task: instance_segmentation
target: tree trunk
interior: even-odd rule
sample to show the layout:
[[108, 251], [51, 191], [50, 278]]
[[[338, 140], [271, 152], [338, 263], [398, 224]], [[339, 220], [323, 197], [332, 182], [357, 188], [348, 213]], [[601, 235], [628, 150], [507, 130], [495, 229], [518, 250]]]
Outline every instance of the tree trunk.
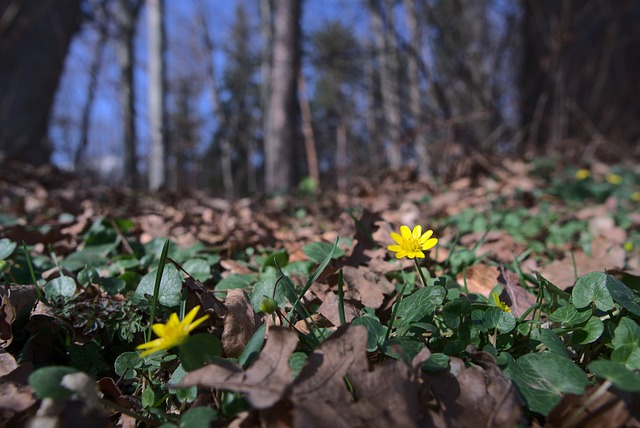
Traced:
[[79, 30], [81, 22], [81, 0], [0, 0], [0, 95], [0, 158], [23, 161], [37, 165], [48, 163], [51, 152], [47, 137], [47, 129], [54, 98], [58, 85], [69, 46], [73, 36]]
[[[260, 0], [260, 30], [262, 38], [261, 57], [261, 86], [260, 101], [262, 113], [262, 117], [263, 145], [268, 134], [269, 122], [269, 102], [271, 81], [273, 34], [272, 5], [272, 0]], [[250, 179], [248, 183], [249, 191], [253, 191], [257, 190], [255, 175], [255, 170], [253, 174], [249, 173]], [[250, 171], [255, 169], [255, 165], [251, 164]], [[249, 162], [252, 162], [251, 155], [248, 155]]]
[[[82, 113], [80, 128], [80, 139], [74, 157], [73, 164], [76, 171], [79, 167], [83, 156], [88, 145], [89, 137], [91, 115], [98, 84], [100, 71], [102, 67], [104, 52], [108, 37], [108, 28], [106, 22], [102, 22], [99, 26], [99, 38], [95, 49], [94, 56], [89, 69], [89, 80], [86, 91], [87, 97]], [[106, 20], [106, 17], [101, 18]]]
[[300, 33], [299, 23], [301, 10], [301, 1], [293, 0], [275, 0], [274, 5], [275, 16], [272, 73], [267, 132], [265, 148], [266, 166], [266, 189], [269, 193], [290, 189], [293, 185], [293, 156], [295, 140], [296, 120], [295, 116], [297, 79], [299, 65], [300, 49], [299, 45]]
[[318, 162], [313, 128], [311, 111], [306, 92], [306, 83], [304, 77], [301, 72], [298, 77], [299, 97], [300, 107], [302, 119], [302, 123], [305, 145], [305, 149], [309, 175], [314, 182], [316, 186], [320, 186], [320, 180]]
[[389, 166], [392, 170], [398, 170], [402, 165], [402, 160], [400, 146], [401, 128], [401, 120], [399, 90], [399, 65], [397, 55], [397, 41], [393, 16], [393, 8], [391, 4], [387, 6], [386, 26], [382, 11], [382, 5], [376, 0], [369, 0], [372, 28], [374, 35], [380, 73], [380, 86], [382, 98], [382, 106], [385, 122], [385, 149]]
[[148, 7], [149, 47], [148, 71], [149, 75], [149, 112], [151, 135], [151, 148], [148, 167], [149, 177], [149, 188], [153, 191], [157, 190], [167, 184], [167, 150], [165, 136], [165, 64], [164, 60], [165, 42], [163, 8], [164, 10], [164, 0], [147, 0]]
[[416, 0], [404, 0], [404, 4], [410, 39], [410, 51], [407, 60], [410, 110], [413, 120], [413, 130], [415, 137], [415, 145], [418, 158], [417, 173], [423, 177], [428, 177], [432, 176], [431, 169], [431, 161], [425, 127], [423, 126], [425, 122], [422, 105], [422, 101], [425, 97], [421, 89], [419, 71], [418, 65], [420, 56], [421, 41], [417, 17], [418, 16], [416, 4]]
[[137, 18], [142, 5], [142, 1], [119, 0], [116, 9], [116, 19], [118, 30], [116, 41], [117, 57], [120, 69], [119, 88], [119, 101], [122, 114], [123, 124], [124, 181], [125, 185], [131, 188], [139, 187], [136, 150], [136, 130], [134, 76], [134, 68], [135, 56], [134, 41]]

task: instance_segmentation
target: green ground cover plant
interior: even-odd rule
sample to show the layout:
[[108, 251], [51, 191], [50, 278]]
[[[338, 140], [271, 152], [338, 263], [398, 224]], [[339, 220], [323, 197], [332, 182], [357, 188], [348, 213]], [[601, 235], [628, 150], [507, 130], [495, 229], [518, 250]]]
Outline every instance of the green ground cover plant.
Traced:
[[[294, 245], [247, 245], [225, 250], [198, 242], [185, 246], [159, 237], [142, 240], [133, 219], [95, 216], [82, 228], [78, 246], [59, 256], [53, 246], [26, 244], [10, 237], [0, 238], [0, 270], [4, 281], [0, 333], [4, 362], [0, 400], [6, 422], [23, 423], [49, 417], [63, 423], [137, 424], [152, 426], [226, 426], [234, 421], [250, 425], [444, 426], [474, 424], [517, 426], [540, 424], [579, 426], [589, 418], [612, 417], [607, 409], [618, 406], [614, 423], [634, 421], [640, 389], [640, 268], [637, 264], [640, 223], [635, 216], [640, 178], [635, 172], [616, 167], [601, 175], [583, 168], [552, 175], [543, 163], [532, 166], [532, 174], [544, 185], [494, 198], [482, 210], [462, 207], [455, 214], [430, 218], [419, 215], [416, 225], [371, 218], [371, 213], [359, 207], [345, 215], [353, 225], [351, 236], [306, 240]], [[602, 232], [625, 234], [608, 242], [607, 251], [622, 251], [624, 265], [581, 273]], [[573, 279], [568, 287], [545, 275], [545, 270], [527, 267], [528, 262], [559, 264]], [[509, 257], [498, 257], [485, 246], [495, 237], [509, 236], [516, 249]], [[607, 229], [581, 213], [582, 208], [604, 205], [615, 208], [605, 214]], [[480, 283], [473, 275], [481, 267], [499, 274]], [[33, 225], [41, 237], [50, 225]], [[291, 217], [299, 221], [308, 214], [296, 210]], [[14, 219], [7, 213], [3, 225], [8, 229]], [[12, 393], [13, 409], [6, 406]]]

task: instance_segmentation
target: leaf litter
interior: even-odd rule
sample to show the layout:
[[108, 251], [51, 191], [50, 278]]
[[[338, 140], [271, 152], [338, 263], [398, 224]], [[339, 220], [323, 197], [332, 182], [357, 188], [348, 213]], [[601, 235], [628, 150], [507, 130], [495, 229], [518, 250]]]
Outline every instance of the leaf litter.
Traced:
[[[6, 218], [0, 225], [0, 237], [27, 244], [36, 263], [51, 270], [50, 281], [61, 275], [74, 281], [73, 307], [94, 308], [90, 317], [40, 301], [25, 272], [25, 260], [13, 249], [12, 261], [16, 274], [3, 288], [0, 328], [2, 370], [0, 374], [0, 407], [2, 424], [51, 422], [129, 426], [146, 405], [122, 378], [103, 370], [96, 382], [80, 373], [63, 383], [76, 393], [55, 406], [35, 393], [26, 378], [40, 365], [69, 364], [69, 355], [55, 338], [63, 334], [78, 348], [105, 334], [127, 336], [115, 326], [106, 333], [108, 320], [126, 313], [121, 292], [107, 292], [100, 281], [81, 282], [78, 268], [62, 271], [47, 260], [53, 252], [61, 261], [91, 249], [90, 240], [101, 246], [110, 228], [120, 237], [112, 241], [122, 264], [159, 238], [170, 238], [177, 250], [203, 244], [205, 250], [193, 254], [221, 256], [205, 262], [213, 268], [200, 281], [182, 274], [188, 308], [199, 305], [212, 316], [205, 328], [220, 336], [224, 356], [188, 373], [178, 386], [199, 388], [194, 400], [184, 402], [180, 411], [212, 404], [219, 408], [222, 390], [242, 393], [249, 406], [224, 420], [231, 425], [271, 424], [282, 426], [510, 426], [525, 423], [525, 402], [514, 380], [504, 375], [494, 355], [469, 347], [464, 358], [446, 356], [440, 370], [433, 370], [434, 355], [425, 347], [414, 351], [397, 344], [399, 359], [388, 359], [379, 351], [367, 352], [371, 334], [366, 327], [349, 323], [365, 314], [385, 324], [390, 321], [402, 279], [392, 273], [412, 269], [409, 260], [393, 260], [384, 248], [390, 232], [402, 224], [433, 223], [443, 245], [433, 256], [436, 269], [443, 263], [459, 263], [456, 280], [468, 292], [488, 297], [497, 285], [502, 289], [501, 297], [519, 318], [535, 303], [536, 297], [522, 280], [538, 273], [562, 290], [570, 290], [577, 278], [588, 272], [608, 270], [623, 278], [640, 270], [637, 246], [625, 251], [623, 246], [640, 225], [640, 220], [630, 212], [624, 229], [613, 218], [626, 202], [620, 194], [562, 216], [554, 216], [567, 202], [554, 196], [536, 194], [547, 185], [530, 164], [510, 162], [494, 177], [452, 182], [444, 191], [434, 183], [417, 183], [402, 175], [385, 177], [377, 187], [362, 181], [350, 195], [336, 194], [245, 198], [229, 202], [197, 191], [151, 197], [124, 190], [92, 186], [85, 178], [44, 169], [29, 170], [1, 183], [0, 192]], [[270, 268], [269, 254], [284, 249], [290, 264], [300, 263], [299, 270], [286, 272], [298, 288], [309, 274], [304, 245], [320, 241], [331, 242], [337, 237], [352, 239], [343, 257], [332, 260], [301, 301], [317, 312], [291, 326], [283, 318], [256, 313], [247, 293], [257, 277]], [[586, 412], [596, 420], [611, 420], [618, 426], [638, 424], [637, 397], [614, 389], [598, 389], [607, 383], [590, 386], [583, 394], [564, 394], [546, 417], [548, 425], [588, 426]], [[496, 224], [490, 214], [499, 204], [507, 211], [524, 207], [531, 217], [514, 226], [544, 245], [528, 255], [529, 243], [510, 225], [508, 213]], [[554, 231], [550, 224], [534, 224], [541, 215], [540, 205], [553, 201], [550, 217], [560, 226], [574, 219], [587, 223], [585, 231]], [[337, 272], [344, 274], [346, 325], [340, 321]], [[118, 272], [113, 267], [82, 255], [81, 260], [99, 268], [100, 279]], [[265, 342], [249, 359], [243, 354], [268, 323]], [[117, 404], [107, 414], [85, 406], [98, 398]], [[320, 341], [303, 341], [302, 328], [323, 331]], [[242, 287], [219, 292], [212, 286], [224, 278]], [[174, 365], [168, 359], [156, 373], [167, 382]], [[33, 337], [18, 355], [14, 342], [26, 334]], [[294, 374], [291, 363], [303, 350], [306, 356]], [[108, 219], [130, 219], [133, 226], [122, 228]], [[171, 258], [178, 268], [191, 256]], [[128, 334], [139, 338], [143, 327]], [[553, 234], [569, 238], [558, 243]], [[471, 209], [477, 216], [464, 220]], [[457, 223], [439, 220], [454, 217]], [[113, 248], [103, 253], [113, 257]], [[545, 420], [536, 416], [534, 424]]]

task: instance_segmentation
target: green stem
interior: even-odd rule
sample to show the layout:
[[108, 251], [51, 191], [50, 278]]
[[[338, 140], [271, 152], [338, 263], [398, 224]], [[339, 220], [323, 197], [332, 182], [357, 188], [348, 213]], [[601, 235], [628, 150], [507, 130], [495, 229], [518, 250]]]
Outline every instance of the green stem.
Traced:
[[421, 269], [417, 258], [414, 258], [414, 263], [418, 273], [419, 273], [421, 279], [424, 287], [428, 286], [427, 285], [427, 282]]
[[341, 268], [338, 272], [338, 301], [339, 303], [338, 308], [340, 324], [343, 325], [346, 323], [346, 320], [344, 308], [344, 290], [343, 288], [344, 284], [343, 275], [343, 271]]
[[405, 280], [402, 287], [398, 297], [398, 299], [393, 309], [392, 314], [384, 341], [384, 342], [388, 341], [394, 324], [396, 319], [398, 309], [402, 299], [407, 283], [407, 281]]
[[168, 238], [165, 242], [161, 253], [154, 285], [154, 292], [152, 298], [152, 303], [150, 311], [150, 322], [149, 327], [147, 333], [146, 342], [150, 341], [152, 336], [152, 326], [155, 322], [155, 318], [156, 308], [158, 304], [160, 286], [163, 273], [168, 253], [169, 246], [169, 242]]

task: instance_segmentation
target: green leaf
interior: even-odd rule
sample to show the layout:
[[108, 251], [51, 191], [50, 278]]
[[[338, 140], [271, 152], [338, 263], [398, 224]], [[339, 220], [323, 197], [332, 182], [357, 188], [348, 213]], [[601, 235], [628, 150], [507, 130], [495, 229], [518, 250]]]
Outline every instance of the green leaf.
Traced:
[[503, 312], [501, 308], [495, 307], [490, 307], [484, 312], [482, 320], [483, 324], [487, 329], [491, 330], [497, 327]]
[[95, 268], [104, 266], [107, 261], [106, 256], [118, 245], [117, 244], [110, 244], [91, 247], [87, 247], [84, 249], [70, 254], [63, 259], [60, 263], [61, 266], [68, 271], [75, 272], [86, 267], [93, 267]]
[[13, 253], [17, 246], [17, 243], [16, 243], [12, 241], [7, 238], [3, 238], [1, 239], [0, 240], [0, 260], [3, 260], [9, 257]]
[[279, 307], [283, 308], [286, 304], [285, 291], [285, 285], [281, 279], [277, 286], [275, 294], [274, 293], [274, 288], [276, 284], [276, 278], [271, 276], [263, 279], [255, 284], [251, 293], [249, 296], [251, 304], [256, 312], [261, 312], [261, 302], [265, 296], [270, 298], [273, 296]]
[[123, 292], [126, 288], [126, 282], [122, 279], [118, 277], [110, 277], [104, 278], [101, 282], [101, 288], [105, 290], [109, 295], [115, 295]]
[[180, 428], [209, 428], [214, 421], [218, 420], [218, 414], [216, 410], [210, 407], [200, 406], [202, 407], [192, 407], [181, 415], [180, 420]]
[[155, 403], [155, 394], [152, 387], [151, 386], [147, 386], [144, 390], [141, 395], [141, 403], [143, 407], [144, 408], [148, 408], [146, 409], [153, 407]]
[[216, 291], [220, 291], [239, 288], [244, 289], [249, 288], [252, 283], [253, 283], [258, 276], [255, 274], [232, 274], [227, 277], [222, 279], [216, 284], [215, 289]]
[[590, 318], [592, 314], [591, 310], [588, 308], [584, 310], [578, 310], [573, 304], [569, 303], [553, 312], [549, 317], [551, 321], [558, 322], [562, 323], [563, 326], [572, 326], [582, 324]]
[[[329, 243], [323, 242], [315, 242], [307, 244], [303, 247], [303, 252], [312, 260], [319, 264], [323, 262], [332, 252], [334, 245]], [[344, 251], [340, 248], [336, 247], [332, 254], [330, 258], [337, 259], [344, 255]]]
[[445, 322], [449, 327], [455, 329], [459, 327], [462, 319], [466, 316], [471, 313], [471, 303], [467, 297], [461, 297], [456, 299], [449, 302], [443, 306], [442, 314]]
[[430, 356], [428, 360], [422, 363], [421, 368], [426, 371], [438, 371], [447, 370], [449, 367], [449, 357], [442, 353], [435, 353]]
[[48, 398], [61, 399], [71, 396], [72, 392], [60, 384], [64, 376], [78, 372], [78, 370], [74, 368], [66, 366], [49, 366], [38, 369], [31, 374], [28, 379], [28, 383], [38, 395], [43, 398]]
[[72, 278], [65, 276], [61, 276], [50, 281], [45, 285], [44, 290], [46, 295], [49, 299], [57, 297], [64, 297], [68, 298], [73, 296], [76, 290], [76, 286], [75, 282]]
[[589, 381], [585, 373], [569, 359], [553, 353], [536, 353], [523, 355], [505, 369], [505, 374], [515, 382], [525, 399], [530, 410], [546, 416], [560, 401], [565, 393], [581, 395]]
[[114, 366], [115, 371], [118, 376], [123, 376], [123, 379], [132, 379], [136, 377], [136, 369], [142, 367], [144, 360], [140, 357], [138, 352], [124, 352], [115, 359]]
[[550, 351], [565, 357], [569, 357], [569, 355], [565, 345], [560, 339], [554, 331], [547, 329], [543, 329], [535, 328], [531, 333], [532, 339], [539, 341], [547, 347]]
[[[182, 285], [182, 277], [176, 268], [172, 265], [165, 265], [160, 283], [158, 294], [158, 302], [167, 307], [174, 307], [179, 305], [181, 299]], [[154, 288], [157, 272], [157, 267], [143, 277], [138, 285], [135, 294], [146, 299], [154, 294]]]
[[97, 284], [100, 279], [99, 273], [94, 268], [86, 268], [81, 270], [77, 275], [77, 280], [82, 286], [86, 286], [92, 283]]
[[412, 294], [404, 298], [399, 304], [397, 312], [397, 316], [403, 320], [403, 324], [413, 321], [417, 321], [427, 316], [431, 316], [437, 307], [441, 305], [446, 295], [445, 289], [440, 286], [430, 286], [421, 288]]
[[572, 342], [582, 344], [586, 344], [591, 343], [598, 339], [602, 334], [604, 330], [604, 324], [599, 318], [595, 316], [591, 316], [587, 322], [577, 330], [573, 333]]
[[238, 362], [246, 369], [253, 360], [259, 353], [265, 341], [266, 324], [262, 324], [256, 331], [252, 337], [247, 344], [240, 357], [239, 355]]
[[384, 354], [392, 358], [403, 360], [409, 364], [413, 359], [424, 347], [424, 342], [415, 338], [405, 337], [393, 337], [385, 342], [383, 348]]
[[292, 375], [291, 380], [295, 379], [305, 365], [308, 359], [308, 355], [303, 352], [294, 352], [289, 358], [289, 366], [292, 371]]
[[640, 317], [640, 296], [615, 277], [607, 274], [607, 279], [606, 286], [612, 297], [615, 302], [635, 315]]
[[511, 331], [515, 328], [516, 324], [516, 319], [514, 315], [510, 312], [501, 311], [500, 317], [497, 326], [498, 331], [502, 333], [507, 333]]
[[637, 345], [622, 345], [613, 350], [611, 356], [611, 360], [622, 364], [626, 367], [631, 370], [636, 370], [640, 369], [640, 347]]
[[205, 260], [197, 258], [186, 260], [182, 266], [182, 268], [192, 276], [192, 277], [201, 282], [205, 282], [212, 277], [211, 268], [210, 264]]
[[[175, 394], [177, 399], [181, 402], [193, 402], [197, 397], [197, 386], [194, 386], [185, 388], [180, 388], [170, 391]], [[169, 380], [168, 385], [174, 385], [180, 383], [187, 373], [182, 364], [180, 364], [174, 371]]]
[[615, 329], [614, 336], [612, 340], [612, 344], [615, 348], [626, 345], [640, 347], [640, 326], [631, 319], [627, 317], [623, 317], [619, 322], [617, 328]]
[[614, 303], [610, 293], [607, 287], [608, 275], [601, 272], [593, 272], [580, 277], [577, 281], [572, 291], [572, 302], [578, 309], [583, 308], [589, 305], [593, 302], [597, 308], [603, 311], [608, 311], [614, 308]]
[[375, 352], [383, 343], [385, 339], [388, 327], [382, 325], [378, 318], [368, 315], [366, 315], [353, 319], [352, 325], [362, 325], [366, 327], [368, 332], [367, 343], [367, 352]]
[[221, 355], [222, 351], [221, 343], [218, 337], [205, 333], [190, 336], [187, 341], [180, 345], [178, 354], [184, 368], [188, 371], [192, 371], [201, 367], [208, 363], [212, 362], [217, 357]]
[[638, 393], [640, 390], [640, 374], [630, 370], [623, 365], [617, 362], [601, 360], [597, 360], [589, 364], [588, 368], [592, 373], [598, 377], [606, 379], [612, 382], [615, 387], [621, 390]]

